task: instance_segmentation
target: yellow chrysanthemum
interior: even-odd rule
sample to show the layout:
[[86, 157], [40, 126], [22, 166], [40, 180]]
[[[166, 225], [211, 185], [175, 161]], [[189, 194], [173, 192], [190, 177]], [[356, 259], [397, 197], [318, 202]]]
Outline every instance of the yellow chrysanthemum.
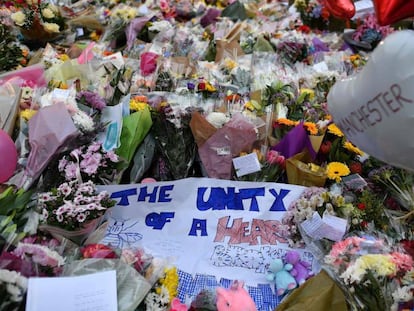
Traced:
[[349, 141], [345, 141], [347, 142], [344, 142], [343, 147], [348, 150], [358, 155], [362, 156], [364, 153], [364, 152], [350, 142]]
[[165, 274], [164, 278], [159, 281], [160, 284], [166, 288], [169, 294], [170, 301], [175, 297], [177, 296], [178, 280], [178, 276], [177, 269], [174, 267], [170, 268], [165, 269]]
[[333, 123], [328, 126], [328, 132], [339, 137], [343, 137], [344, 135], [340, 129]]
[[278, 120], [277, 118], [277, 122], [282, 125], [290, 126], [294, 126], [298, 123], [295, 121], [283, 118], [279, 118]]
[[301, 90], [300, 88], [300, 93], [303, 94], [307, 94], [309, 99], [309, 100], [313, 100], [315, 96], [315, 92], [311, 89], [306, 88], [302, 88]]
[[312, 135], [317, 135], [318, 133], [318, 128], [316, 124], [312, 122], [304, 122], [304, 126], [308, 132]]
[[339, 182], [341, 181], [341, 177], [346, 176], [350, 174], [350, 170], [346, 164], [338, 162], [331, 162], [326, 166], [327, 177], [332, 180], [336, 180], [334, 181]]
[[130, 101], [130, 110], [135, 111], [140, 111], [146, 109], [148, 106], [148, 104], [144, 102], [140, 101], [138, 101], [133, 99], [131, 100]]
[[25, 109], [20, 112], [21, 117], [25, 119], [27, 121], [31, 119], [37, 112], [37, 110], [29, 109]]
[[392, 261], [390, 255], [378, 254], [368, 254], [362, 256], [356, 260], [355, 264], [359, 264], [361, 268], [365, 270], [369, 270], [374, 271], [377, 275], [382, 276], [388, 276], [396, 274], [397, 269], [396, 265]]

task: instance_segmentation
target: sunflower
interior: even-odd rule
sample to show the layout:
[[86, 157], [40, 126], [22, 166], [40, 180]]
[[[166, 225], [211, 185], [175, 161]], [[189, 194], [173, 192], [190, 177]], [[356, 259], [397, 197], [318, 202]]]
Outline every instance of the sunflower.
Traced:
[[350, 142], [349, 141], [345, 141], [343, 145], [343, 147], [349, 151], [350, 151], [360, 156], [361, 156], [365, 153], [364, 152]]
[[333, 123], [328, 126], [328, 132], [339, 137], [343, 137], [344, 135], [340, 129]]
[[341, 177], [346, 176], [350, 174], [350, 170], [346, 164], [338, 162], [331, 162], [326, 166], [327, 177], [332, 180], [336, 180], [334, 181], [339, 182], [341, 181]]

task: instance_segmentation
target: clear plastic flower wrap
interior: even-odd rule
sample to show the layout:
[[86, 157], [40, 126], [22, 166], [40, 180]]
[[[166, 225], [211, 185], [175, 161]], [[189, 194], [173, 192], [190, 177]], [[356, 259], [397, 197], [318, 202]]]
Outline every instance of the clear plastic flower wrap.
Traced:
[[134, 311], [143, 300], [150, 290], [153, 285], [148, 281], [130, 265], [118, 259], [100, 259], [92, 258], [90, 259], [84, 259], [71, 262], [65, 265], [63, 273], [63, 276], [73, 276], [89, 274], [103, 271], [116, 270], [117, 287], [118, 307], [118, 311]]
[[334, 244], [330, 252], [324, 258], [323, 267], [344, 291], [350, 310], [378, 310], [382, 311], [411, 309], [414, 304], [414, 263], [413, 259], [398, 242], [379, 232], [361, 232], [350, 235]]

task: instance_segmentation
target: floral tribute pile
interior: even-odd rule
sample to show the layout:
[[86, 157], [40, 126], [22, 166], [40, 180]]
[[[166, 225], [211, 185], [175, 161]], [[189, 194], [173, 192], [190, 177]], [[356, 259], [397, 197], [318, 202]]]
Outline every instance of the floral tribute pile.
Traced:
[[[374, 9], [351, 20], [336, 18], [326, 6], [326, 1], [310, 0], [282, 1], [165, 0], [153, 1], [96, 1], [0, 0], [0, 152], [2, 156], [0, 171], [0, 310], [24, 310], [28, 277], [67, 276], [73, 270], [98, 269], [100, 261], [110, 259], [119, 274], [135, 284], [136, 296], [118, 310], [221, 310], [214, 293], [203, 292], [191, 304], [177, 299], [178, 275], [174, 265], [146, 253], [144, 249], [118, 249], [100, 243], [114, 201], [99, 185], [138, 183], [145, 180], [168, 181], [191, 177], [204, 177], [243, 181], [288, 183], [307, 186], [302, 196], [291, 205], [285, 215], [281, 229], [292, 248], [309, 248], [321, 266], [344, 293], [349, 310], [413, 310], [414, 306], [414, 224], [414, 174], [376, 159], [354, 145], [334, 122], [327, 106], [327, 95], [336, 82], [361, 71], [375, 48], [390, 34], [413, 25], [402, 22], [396, 27], [378, 25]], [[317, 276], [309, 275], [296, 283], [296, 270], [288, 270], [295, 287]], [[242, 157], [251, 163], [249, 172], [236, 164]], [[117, 297], [132, 294], [126, 288]], [[274, 258], [286, 265], [285, 258]]]

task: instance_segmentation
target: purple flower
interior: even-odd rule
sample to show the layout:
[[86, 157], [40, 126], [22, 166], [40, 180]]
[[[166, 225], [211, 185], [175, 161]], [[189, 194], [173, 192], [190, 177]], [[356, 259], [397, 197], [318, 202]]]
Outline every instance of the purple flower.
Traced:
[[104, 99], [97, 94], [93, 92], [87, 91], [82, 91], [77, 94], [76, 99], [80, 101], [86, 105], [88, 105], [95, 109], [100, 110], [101, 110], [106, 107], [106, 103]]
[[78, 214], [76, 218], [78, 222], [84, 222], [86, 219], [86, 215], [82, 213]]
[[100, 163], [102, 159], [102, 155], [98, 153], [94, 153], [96, 154], [89, 154], [85, 155], [85, 157], [80, 163], [80, 167], [82, 171], [89, 175], [92, 175], [96, 173], [100, 165]]
[[99, 151], [101, 148], [101, 143], [99, 142], [94, 142], [88, 147], [87, 152], [90, 153], [91, 153]]
[[68, 164], [68, 162], [65, 158], [61, 158], [63, 159], [59, 160], [58, 169], [60, 172], [64, 170], [66, 165]]
[[111, 151], [106, 152], [105, 156], [111, 161], [113, 162], [117, 162], [119, 161], [119, 157], [118, 156], [115, 152], [111, 150]]
[[78, 167], [75, 163], [71, 162], [65, 167], [65, 178], [68, 180], [72, 180], [77, 178], [77, 175]]

